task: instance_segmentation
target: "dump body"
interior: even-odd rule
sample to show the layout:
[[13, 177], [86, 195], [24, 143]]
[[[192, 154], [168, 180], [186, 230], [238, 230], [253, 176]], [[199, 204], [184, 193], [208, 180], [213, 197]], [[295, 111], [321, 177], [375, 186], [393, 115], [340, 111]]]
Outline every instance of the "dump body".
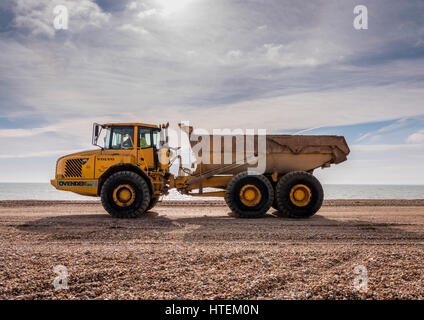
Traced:
[[[256, 155], [259, 156], [258, 150], [265, 150], [265, 154], [266, 168], [264, 173], [274, 173], [283, 174], [293, 171], [311, 171], [320, 167], [325, 167], [345, 161], [350, 151], [344, 137], [343, 136], [325, 135], [266, 135], [266, 137], [250, 136], [237, 136], [209, 135], [209, 142], [204, 140], [204, 145], [201, 152], [195, 153], [198, 165], [195, 174], [212, 171], [228, 166], [228, 170], [224, 174], [236, 174], [246, 170], [246, 166], [230, 167], [229, 164], [237, 162], [237, 144], [241, 145], [244, 151], [243, 158], [248, 159]], [[198, 136], [190, 135], [190, 140], [192, 148], [200, 141], [205, 138], [197, 140]], [[253, 145], [252, 149], [249, 153], [249, 148], [244, 148], [249, 139]], [[225, 140], [229, 141], [231, 139], [229, 143], [231, 149], [228, 148]], [[264, 142], [267, 146], [263, 149], [261, 147]], [[256, 165], [248, 165], [252, 168]]]

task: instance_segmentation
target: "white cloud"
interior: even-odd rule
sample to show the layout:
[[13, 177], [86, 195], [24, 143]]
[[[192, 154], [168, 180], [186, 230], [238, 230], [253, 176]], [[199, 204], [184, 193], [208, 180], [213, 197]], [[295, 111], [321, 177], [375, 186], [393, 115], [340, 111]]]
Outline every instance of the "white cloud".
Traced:
[[[424, 97], [424, 93], [421, 89], [403, 88], [397, 87], [395, 91], [392, 86], [377, 87], [368, 87], [320, 92], [301, 93], [277, 97], [258, 99], [205, 109], [198, 109], [188, 110], [186, 118], [193, 119], [192, 121], [203, 127], [230, 127], [255, 128], [260, 126], [269, 130], [282, 129], [305, 128], [346, 125], [367, 122], [380, 121], [416, 115], [422, 112], [420, 102]], [[176, 119], [181, 118], [181, 114], [176, 110], [171, 109], [167, 112], [168, 118]], [[229, 116], [237, 114], [237, 118]], [[213, 113], [213, 117], [206, 116]], [[402, 108], [397, 107], [402, 104]]]
[[10, 137], [16, 138], [31, 137], [39, 134], [48, 132], [52, 131], [49, 126], [44, 128], [26, 129], [0, 129], [0, 138], [12, 138]]
[[316, 55], [312, 52], [308, 51], [304, 51], [298, 44], [290, 45], [286, 46], [282, 44], [264, 44], [264, 54], [267, 59], [275, 63], [281, 67], [311, 66], [314, 66], [326, 62], [324, 61], [319, 62]]
[[137, 8], [137, 2], [135, 1], [133, 1], [127, 4], [127, 8], [130, 10], [133, 10]]
[[28, 153], [8, 154], [0, 154], [0, 159], [8, 159], [27, 158], [36, 158], [54, 156], [58, 156], [79, 152], [81, 152], [81, 149], [74, 149], [72, 150], [67, 149], [63, 150], [54, 150], [48, 151], [32, 152]]
[[[407, 142], [409, 143], [413, 143], [424, 144], [424, 129], [422, 129], [412, 134], [407, 138]], [[423, 147], [422, 145], [421, 147]]]
[[350, 145], [351, 152], [347, 161], [329, 168], [316, 170], [314, 174], [319, 178], [322, 183], [351, 184], [423, 184], [424, 178], [424, 149], [420, 145]]
[[371, 155], [374, 153], [389, 152], [402, 152], [402, 151], [407, 153], [410, 152], [414, 153], [418, 151], [424, 155], [424, 150], [419, 150], [421, 149], [419, 145], [409, 144], [411, 145], [405, 144], [384, 144], [364, 145], [360, 145], [356, 144], [358, 145], [350, 145], [350, 147], [353, 153], [357, 152], [364, 153]]
[[120, 30], [126, 31], [130, 31], [144, 35], [149, 34], [149, 32], [144, 28], [140, 26], [136, 26], [129, 24], [125, 24], [117, 28]]
[[242, 53], [240, 50], [232, 50], [228, 52], [227, 55], [228, 57], [237, 59], [237, 58], [241, 57]]
[[[20, 119], [36, 115], [45, 125], [34, 124], [30, 129], [0, 129], [1, 157], [21, 154], [23, 147], [29, 156], [64, 149], [75, 149], [89, 146], [92, 122], [114, 122], [137, 121], [155, 123], [167, 121], [174, 123], [187, 119], [196, 127], [213, 128], [265, 128], [269, 131], [344, 125], [422, 115], [423, 87], [422, 83], [424, 59], [397, 58], [390, 62], [390, 48], [395, 48], [393, 55], [399, 54], [399, 43], [412, 39], [414, 44], [423, 36], [412, 20], [401, 30], [395, 29], [390, 9], [399, 12], [405, 7], [394, 1], [392, 6], [375, 2], [380, 14], [374, 17], [373, 28], [366, 33], [355, 33], [351, 25], [352, 11], [349, 4], [331, 5], [321, 1], [283, 6], [280, 1], [269, 1], [266, 6], [256, 1], [134, 1], [118, 12], [106, 13], [94, 1], [46, 0], [16, 0], [14, 28], [9, 35], [0, 34], [0, 109], [2, 117]], [[58, 33], [53, 28], [53, 8], [57, 3], [67, 6], [70, 14], [69, 29]], [[412, 148], [417, 148], [421, 133], [417, 132], [408, 139]], [[385, 54], [382, 60], [373, 55]]]
[[144, 18], [158, 14], [158, 11], [154, 8], [150, 8], [152, 9], [149, 9], [139, 12], [138, 15], [139, 18], [144, 19]]
[[370, 137], [370, 135], [371, 137], [373, 133], [371, 132], [367, 132], [369, 133], [362, 134], [359, 138], [354, 141], [358, 142], [363, 141], [365, 139]]
[[171, 0], [156, 0], [157, 2], [161, 7], [165, 15], [171, 15], [179, 12], [183, 10], [189, 5], [197, 1], [195, 0], [177, 0], [179, 1]]

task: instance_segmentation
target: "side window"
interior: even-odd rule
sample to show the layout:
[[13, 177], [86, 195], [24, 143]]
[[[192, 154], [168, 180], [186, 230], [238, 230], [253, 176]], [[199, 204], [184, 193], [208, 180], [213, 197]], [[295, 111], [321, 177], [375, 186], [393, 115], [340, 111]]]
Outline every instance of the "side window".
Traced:
[[107, 128], [105, 137], [104, 138], [104, 148], [106, 149], [110, 149], [111, 141], [111, 128]]
[[155, 145], [157, 149], [160, 149], [160, 132], [158, 131], [153, 131], [153, 145]]
[[138, 133], [139, 131], [138, 147], [142, 149], [152, 147], [152, 130], [150, 129], [139, 127]]
[[121, 142], [122, 144], [122, 148], [133, 148], [134, 127], [112, 127], [111, 130], [111, 137], [107, 138], [106, 141], [110, 140], [110, 149], [121, 149]]

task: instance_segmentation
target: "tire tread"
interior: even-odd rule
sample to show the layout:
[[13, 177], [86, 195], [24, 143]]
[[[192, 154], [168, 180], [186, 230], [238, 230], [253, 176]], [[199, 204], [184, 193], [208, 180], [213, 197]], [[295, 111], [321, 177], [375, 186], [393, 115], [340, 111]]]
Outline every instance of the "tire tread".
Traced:
[[[130, 171], [121, 171], [116, 173], [115, 173], [108, 178], [103, 185], [101, 192], [101, 202], [105, 210], [112, 216], [116, 218], [136, 218], [140, 216], [147, 211], [147, 209], [150, 203], [150, 191], [145, 179], [138, 174], [134, 172]], [[128, 179], [132, 180], [135, 184], [139, 186], [144, 196], [139, 206], [131, 209], [121, 211], [117, 210], [112, 206], [111, 201], [112, 201], [107, 193], [110, 186], [118, 181], [124, 179]]]
[[247, 211], [241, 210], [237, 204], [233, 195], [236, 184], [247, 177], [252, 177], [246, 172], [242, 172], [233, 177], [227, 187], [225, 196], [225, 200], [228, 206], [231, 210], [237, 217], [246, 218], [257, 218], [265, 215], [271, 206], [273, 202], [274, 196], [274, 190], [268, 178], [262, 175], [253, 175], [257, 178], [264, 183], [268, 190], [269, 197], [265, 203], [260, 210], [254, 211]]
[[[313, 215], [321, 208], [323, 201], [324, 197], [324, 193], [321, 185], [317, 178], [311, 174], [307, 172], [303, 171], [294, 171], [286, 174], [280, 178], [275, 188], [275, 202], [278, 211], [275, 214], [281, 217], [285, 217], [301, 219], [302, 218], [307, 218]], [[305, 179], [311, 184], [318, 190], [318, 196], [315, 202], [310, 209], [306, 212], [299, 209], [296, 212], [287, 205], [290, 201], [289, 194], [286, 189], [290, 182], [298, 178]]]

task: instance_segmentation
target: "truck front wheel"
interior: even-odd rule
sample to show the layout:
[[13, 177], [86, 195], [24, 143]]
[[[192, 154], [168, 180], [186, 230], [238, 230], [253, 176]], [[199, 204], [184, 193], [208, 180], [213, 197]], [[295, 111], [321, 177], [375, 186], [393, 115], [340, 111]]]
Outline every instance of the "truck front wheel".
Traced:
[[266, 177], [262, 175], [250, 175], [246, 172], [242, 172], [233, 177], [227, 187], [225, 198], [227, 204], [232, 211], [237, 215], [244, 218], [255, 218], [263, 216], [269, 209], [274, 199], [274, 193], [272, 185]]
[[276, 205], [278, 210], [277, 215], [293, 218], [306, 218], [315, 214], [322, 206], [324, 195], [323, 189], [319, 181], [312, 174], [302, 171], [295, 171], [286, 174], [279, 179], [275, 189], [276, 193], [275, 198]]
[[151, 197], [151, 199], [147, 208], [146, 211], [150, 211], [152, 208], [156, 206], [156, 205], [159, 201], [159, 197]]
[[150, 192], [147, 184], [143, 177], [131, 171], [122, 171], [112, 174], [105, 182], [101, 191], [101, 201], [104, 208], [110, 215], [116, 218], [135, 218], [141, 216], [148, 208], [150, 201]]

